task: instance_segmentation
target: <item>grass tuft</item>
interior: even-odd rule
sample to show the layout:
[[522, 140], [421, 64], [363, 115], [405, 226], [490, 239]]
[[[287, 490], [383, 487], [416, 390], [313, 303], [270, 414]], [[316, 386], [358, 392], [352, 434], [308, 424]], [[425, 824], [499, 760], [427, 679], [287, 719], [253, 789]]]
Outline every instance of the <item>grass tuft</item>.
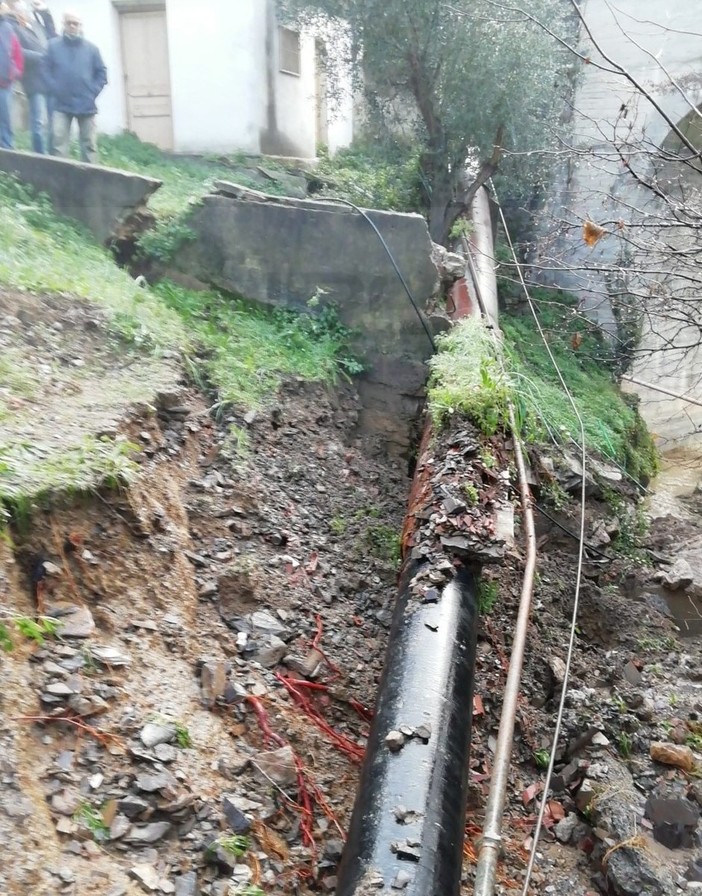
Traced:
[[131, 342], [148, 346], [166, 347], [183, 340], [184, 334], [178, 318], [147, 289], [140, 288], [129, 275], [117, 267], [108, 251], [97, 245], [92, 237], [77, 225], [58, 217], [46, 197], [33, 194], [31, 190], [8, 175], [0, 174], [0, 282], [6, 286], [36, 294], [47, 293], [67, 294], [79, 297], [101, 306], [111, 313], [111, 327], [115, 333]]
[[216, 292], [193, 292], [164, 280], [155, 290], [168, 307], [179, 314], [191, 335], [190, 371], [200, 384], [216, 389], [219, 405], [234, 404], [251, 408], [259, 407], [274, 397], [283, 378], [290, 375], [333, 384], [339, 376], [360, 372], [362, 367], [350, 348], [351, 333], [340, 323], [333, 308], [325, 307], [318, 315], [300, 314], [288, 310], [267, 311], [245, 301]]

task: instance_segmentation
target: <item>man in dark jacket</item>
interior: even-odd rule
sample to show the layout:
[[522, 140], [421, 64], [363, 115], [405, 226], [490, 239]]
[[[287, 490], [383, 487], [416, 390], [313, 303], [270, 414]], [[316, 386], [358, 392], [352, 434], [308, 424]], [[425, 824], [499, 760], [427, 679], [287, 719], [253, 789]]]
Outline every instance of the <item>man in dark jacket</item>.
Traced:
[[15, 24], [15, 32], [22, 48], [24, 57], [24, 71], [21, 81], [27, 100], [33, 152], [44, 154], [45, 150], [45, 135], [47, 123], [46, 92], [43, 71], [43, 61], [45, 54], [45, 47], [35, 29], [29, 10], [23, 2], [16, 2], [12, 14]]
[[49, 40], [57, 36], [57, 32], [55, 26], [53, 17], [43, 0], [32, 0], [33, 15], [35, 28], [38, 29], [39, 35], [45, 45]]
[[45, 59], [44, 74], [53, 109], [55, 152], [58, 156], [67, 157], [69, 153], [71, 126], [74, 118], [78, 124], [81, 160], [93, 163], [97, 161], [95, 133], [96, 99], [107, 82], [107, 72], [100, 53], [97, 47], [83, 38], [81, 20], [75, 13], [66, 12], [63, 18], [63, 34], [49, 42]]
[[12, 94], [12, 84], [22, 76], [24, 63], [22, 51], [9, 16], [11, 10], [6, 2], [0, 2], [0, 148], [13, 149], [13, 136], [11, 112]]

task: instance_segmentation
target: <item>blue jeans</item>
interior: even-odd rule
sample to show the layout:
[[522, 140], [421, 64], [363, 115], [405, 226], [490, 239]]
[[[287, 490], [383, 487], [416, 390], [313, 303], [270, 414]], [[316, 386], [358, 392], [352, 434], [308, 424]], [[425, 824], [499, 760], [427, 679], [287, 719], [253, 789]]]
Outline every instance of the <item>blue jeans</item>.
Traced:
[[0, 87], [0, 148], [7, 149], [13, 149], [13, 135], [11, 115], [12, 86], [7, 87]]
[[35, 153], [43, 154], [45, 151], [45, 136], [47, 125], [47, 108], [46, 99], [44, 95], [40, 93], [35, 93], [27, 95], [29, 116], [29, 124], [32, 142], [32, 148]]

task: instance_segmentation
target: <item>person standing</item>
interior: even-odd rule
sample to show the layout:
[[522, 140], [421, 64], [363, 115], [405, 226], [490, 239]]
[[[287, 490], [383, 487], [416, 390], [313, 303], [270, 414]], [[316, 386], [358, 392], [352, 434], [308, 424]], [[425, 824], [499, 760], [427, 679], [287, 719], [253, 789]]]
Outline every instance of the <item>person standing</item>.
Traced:
[[24, 60], [21, 46], [14, 30], [13, 24], [10, 18], [10, 6], [5, 2], [0, 2], [0, 148], [13, 149], [13, 135], [11, 111], [13, 85], [22, 75], [24, 67]]
[[45, 151], [45, 136], [47, 124], [46, 92], [44, 79], [43, 66], [45, 47], [34, 28], [33, 21], [24, 2], [16, 2], [11, 14], [15, 23], [15, 32], [22, 48], [24, 59], [24, 71], [21, 81], [27, 101], [30, 133], [33, 151], [42, 155]]
[[44, 45], [48, 44], [48, 41], [56, 37], [57, 33], [53, 17], [46, 4], [41, 0], [33, 0], [32, 4], [35, 27]]
[[74, 118], [78, 125], [81, 160], [86, 162], [97, 163], [97, 155], [95, 117], [97, 112], [96, 99], [107, 83], [107, 72], [98, 47], [83, 38], [81, 19], [74, 13], [66, 12], [63, 17], [63, 35], [49, 41], [44, 68], [44, 73], [53, 111], [55, 154], [65, 158], [69, 155], [71, 128]]
[[[57, 32], [52, 14], [43, 0], [32, 0], [33, 18], [33, 27], [41, 42], [45, 51], [49, 41], [57, 36]], [[54, 155], [53, 124], [53, 113], [51, 101], [51, 96], [47, 93], [45, 97], [47, 117], [47, 153]]]

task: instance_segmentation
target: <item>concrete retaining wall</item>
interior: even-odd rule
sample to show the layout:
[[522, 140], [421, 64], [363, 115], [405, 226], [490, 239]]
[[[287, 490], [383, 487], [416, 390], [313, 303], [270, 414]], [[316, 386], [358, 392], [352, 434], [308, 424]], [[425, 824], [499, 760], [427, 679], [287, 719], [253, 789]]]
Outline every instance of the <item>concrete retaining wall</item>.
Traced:
[[[360, 385], [368, 428], [385, 436], [389, 445], [407, 446], [409, 421], [420, 408], [427, 371], [424, 363], [433, 351], [428, 337], [376, 232], [360, 214], [345, 206], [321, 201], [281, 199], [220, 182], [218, 194], [206, 197], [187, 222], [198, 236], [180, 250], [175, 264], [182, 274], [264, 304], [305, 309], [311, 299], [337, 305], [342, 321], [360, 334], [358, 343], [370, 365]], [[369, 215], [386, 242], [420, 310], [438, 287], [437, 271], [431, 259], [431, 244], [425, 220], [418, 215], [370, 211]]]
[[0, 170], [13, 175], [36, 190], [47, 194], [57, 212], [81, 223], [103, 244], [117, 233], [120, 225], [137, 212], [144, 213], [146, 200], [161, 186], [161, 181], [112, 169], [34, 154], [0, 150]]

